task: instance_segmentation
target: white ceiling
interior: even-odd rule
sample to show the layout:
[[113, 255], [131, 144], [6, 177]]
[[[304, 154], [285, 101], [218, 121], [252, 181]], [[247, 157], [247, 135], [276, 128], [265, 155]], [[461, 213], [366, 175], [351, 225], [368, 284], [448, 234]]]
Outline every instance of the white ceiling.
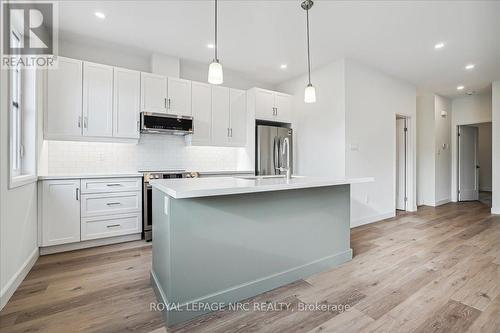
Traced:
[[[316, 68], [343, 57], [352, 58], [416, 85], [421, 90], [452, 96], [457, 95], [456, 85], [465, 85], [465, 91], [483, 91], [494, 80], [500, 78], [500, 1], [339, 1], [317, 0], [310, 13], [312, 67]], [[107, 40], [149, 52], [159, 52], [197, 61], [210, 63], [214, 52], [205, 46], [213, 40], [213, 1], [193, 1], [62, 1], [59, 8], [60, 28], [62, 34]], [[223, 65], [261, 81], [276, 84], [304, 73], [306, 69], [305, 13], [300, 7], [300, 1], [258, 1], [222, 0], [219, 4], [219, 57]], [[95, 10], [107, 14], [105, 21], [94, 17]], [[441, 41], [447, 43], [443, 49], [435, 50], [434, 44]], [[477, 64], [473, 71], [465, 71], [464, 66], [469, 63]], [[286, 70], [279, 69], [282, 63], [289, 65]]]

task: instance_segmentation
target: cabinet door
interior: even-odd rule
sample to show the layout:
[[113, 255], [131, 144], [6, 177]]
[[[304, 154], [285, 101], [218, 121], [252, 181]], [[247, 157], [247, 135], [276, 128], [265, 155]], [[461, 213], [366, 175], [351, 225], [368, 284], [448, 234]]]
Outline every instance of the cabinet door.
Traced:
[[47, 109], [44, 115], [45, 134], [47, 138], [74, 137], [78, 137], [82, 135], [82, 86], [83, 82], [82, 61], [62, 57], [58, 57], [58, 69], [51, 69], [47, 71]]
[[113, 67], [94, 63], [84, 62], [83, 91], [84, 135], [94, 137], [111, 137], [113, 133]]
[[234, 89], [230, 89], [230, 141], [232, 145], [239, 146], [244, 146], [246, 143], [247, 129], [247, 125], [246, 92], [241, 90]]
[[141, 73], [141, 111], [150, 112], [167, 112], [167, 77], [162, 76], [148, 73]]
[[275, 95], [276, 120], [280, 122], [291, 123], [291, 96], [286, 94], [276, 92]]
[[256, 102], [255, 100], [256, 115], [256, 119], [274, 120], [275, 116], [274, 108], [275, 106], [275, 101], [274, 92], [266, 90], [260, 89], [256, 89], [255, 94]]
[[229, 138], [230, 102], [230, 92], [229, 88], [217, 86], [212, 86], [212, 144], [220, 146], [227, 146]]
[[114, 68], [113, 121], [113, 137], [138, 139], [140, 135], [139, 121], [140, 109], [140, 72], [119, 68]]
[[212, 87], [208, 84], [197, 82], [192, 82], [192, 104], [193, 128], [194, 132], [191, 140], [195, 143], [204, 143], [209, 144], [211, 139], [212, 123]]
[[80, 242], [80, 180], [48, 180], [42, 182], [42, 246], [49, 246], [75, 242]]
[[191, 108], [191, 81], [175, 78], [170, 78], [169, 76], [168, 81], [167, 112], [170, 114], [185, 116], [191, 116], [192, 113]]

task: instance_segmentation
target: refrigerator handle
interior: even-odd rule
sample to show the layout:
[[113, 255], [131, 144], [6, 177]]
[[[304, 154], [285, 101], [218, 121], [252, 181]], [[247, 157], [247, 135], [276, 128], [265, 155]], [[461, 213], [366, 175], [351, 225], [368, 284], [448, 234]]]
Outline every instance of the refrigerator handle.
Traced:
[[278, 173], [279, 163], [279, 139], [278, 137], [274, 137], [273, 154], [273, 160], [274, 170], [274, 174], [280, 173]]

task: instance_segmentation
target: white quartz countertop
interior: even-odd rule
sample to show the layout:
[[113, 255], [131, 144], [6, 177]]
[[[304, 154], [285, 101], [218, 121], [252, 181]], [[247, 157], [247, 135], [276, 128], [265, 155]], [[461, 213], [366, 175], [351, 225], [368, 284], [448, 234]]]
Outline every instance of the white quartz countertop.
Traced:
[[202, 197], [250, 193], [285, 190], [342, 185], [371, 182], [375, 179], [371, 177], [357, 178], [339, 178], [317, 177], [306, 177], [294, 176], [292, 179], [288, 180], [283, 177], [279, 178], [275, 177], [255, 178], [255, 179], [240, 177], [229, 177], [182, 179], [154, 180], [150, 182], [152, 186], [160, 190], [175, 199]]
[[89, 178], [87, 179], [108, 178], [123, 178], [142, 177], [142, 173], [111, 173], [113, 174], [107, 173], [93, 173], [89, 174], [64, 174], [46, 175], [42, 175], [38, 176], [38, 180], [46, 180], [69, 179], [82, 179]]

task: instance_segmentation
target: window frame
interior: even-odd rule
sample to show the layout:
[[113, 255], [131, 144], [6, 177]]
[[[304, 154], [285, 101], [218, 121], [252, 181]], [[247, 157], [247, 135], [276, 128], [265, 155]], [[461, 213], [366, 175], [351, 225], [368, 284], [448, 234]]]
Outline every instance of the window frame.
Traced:
[[[31, 169], [26, 163], [25, 152], [25, 142], [24, 142], [26, 127], [24, 116], [25, 109], [24, 104], [25, 93], [24, 88], [24, 74], [22, 69], [19, 65], [17, 68], [9, 70], [8, 99], [9, 106], [8, 110], [9, 142], [9, 189], [11, 189], [33, 183], [37, 181], [36, 170], [36, 163]], [[21, 45], [22, 34], [14, 30], [11, 30], [13, 42]], [[34, 143], [36, 147], [36, 122], [35, 124]], [[35, 152], [34, 161], [36, 162], [36, 149]]]

